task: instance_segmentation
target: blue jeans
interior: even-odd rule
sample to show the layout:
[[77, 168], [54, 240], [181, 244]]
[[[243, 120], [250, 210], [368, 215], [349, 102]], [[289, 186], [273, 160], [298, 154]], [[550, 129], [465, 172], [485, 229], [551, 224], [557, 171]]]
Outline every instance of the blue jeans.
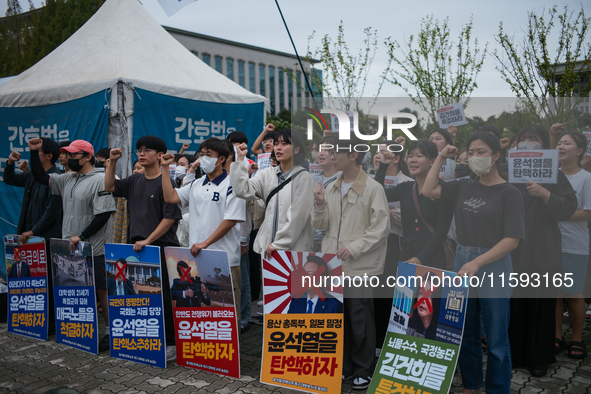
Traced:
[[241, 258], [240, 266], [241, 276], [241, 298], [240, 303], [241, 309], [240, 313], [241, 317], [240, 322], [242, 328], [249, 324], [251, 313], [252, 302], [251, 297], [250, 274], [249, 254], [247, 251]]
[[[507, 283], [509, 274], [513, 271], [510, 253], [501, 258], [483, 267], [477, 272], [476, 276], [481, 277], [486, 274], [486, 281], [478, 288], [470, 287], [470, 297], [467, 304], [463, 338], [459, 358], [459, 362], [464, 388], [475, 390], [483, 386], [483, 360], [481, 342], [480, 321], [481, 311], [488, 345], [488, 356], [486, 378], [486, 394], [506, 394], [511, 392], [511, 353], [508, 332], [510, 313], [510, 298], [513, 290]], [[453, 270], [457, 272], [463, 265], [488, 251], [491, 248], [466, 247], [458, 244]], [[505, 287], [503, 287], [499, 277], [501, 273], [505, 273]], [[488, 276], [491, 272], [495, 276], [491, 287], [491, 280]]]

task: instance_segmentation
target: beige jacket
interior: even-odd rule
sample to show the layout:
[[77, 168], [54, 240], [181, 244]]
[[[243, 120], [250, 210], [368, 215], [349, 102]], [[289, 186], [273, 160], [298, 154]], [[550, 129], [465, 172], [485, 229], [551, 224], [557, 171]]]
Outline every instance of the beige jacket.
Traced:
[[327, 230], [326, 234], [322, 243], [322, 253], [336, 253], [338, 249], [344, 246], [350, 251], [351, 257], [343, 262], [343, 273], [348, 276], [361, 275], [377, 275], [382, 274], [384, 269], [390, 224], [388, 203], [383, 187], [360, 169], [358, 176], [345, 196], [341, 200], [341, 186], [343, 179], [342, 173], [338, 179], [327, 187], [325, 194], [325, 203], [321, 206], [315, 206], [312, 215], [314, 228]]
[[[271, 244], [276, 250], [305, 251], [312, 251], [313, 237], [313, 229], [311, 221], [311, 213], [314, 202], [314, 198], [312, 190], [314, 185], [310, 172], [305, 171], [300, 174], [271, 199], [265, 211], [264, 221], [261, 225], [253, 246], [254, 251], [260, 254]], [[230, 168], [230, 182], [237, 196], [247, 200], [253, 200], [260, 199], [264, 202], [271, 191], [277, 187], [278, 183], [277, 171], [280, 167], [272, 167], [264, 169], [249, 179], [247, 167], [240, 162], [233, 162]], [[273, 228], [277, 203], [279, 205], [277, 223], [277, 232], [273, 241]], [[303, 169], [299, 166], [294, 166], [291, 171], [292, 175]]]

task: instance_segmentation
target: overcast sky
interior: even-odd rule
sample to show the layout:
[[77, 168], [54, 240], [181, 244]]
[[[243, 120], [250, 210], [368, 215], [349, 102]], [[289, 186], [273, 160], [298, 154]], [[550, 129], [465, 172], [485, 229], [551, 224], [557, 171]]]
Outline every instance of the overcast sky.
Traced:
[[[386, 51], [382, 41], [387, 37], [403, 42], [411, 35], [419, 32], [421, 19], [430, 14], [441, 20], [449, 16], [452, 38], [456, 40], [460, 29], [473, 15], [474, 27], [474, 36], [478, 38], [481, 47], [488, 42], [488, 52], [493, 52], [497, 46], [494, 37], [502, 20], [507, 32], [521, 38], [527, 25], [528, 10], [540, 11], [556, 3], [560, 8], [568, 4], [571, 9], [580, 9], [582, 3], [575, 1], [557, 1], [542, 3], [536, 0], [502, 1], [463, 0], [447, 2], [429, 0], [419, 2], [339, 0], [335, 1], [301, 0], [296, 1], [278, 0], [300, 55], [305, 55], [309, 35], [316, 30], [315, 46], [320, 43], [320, 37], [325, 34], [336, 35], [339, 22], [343, 19], [347, 44], [356, 52], [363, 44], [363, 29], [370, 26], [377, 30], [381, 50], [375, 58], [365, 95], [370, 96], [375, 94], [380, 75], [386, 64]], [[294, 52], [274, 1], [270, 0], [200, 0], [186, 7], [171, 17], [167, 17], [156, 0], [141, 0], [142, 4], [160, 24], [290, 53]], [[485, 60], [484, 67], [477, 80], [479, 86], [474, 93], [473, 97], [506, 97], [513, 96], [507, 84], [500, 77], [490, 53]], [[381, 97], [402, 97], [406, 94], [399, 88], [387, 83], [382, 92]], [[7, 0], [0, 0], [1, 13], [5, 13]], [[24, 10], [29, 9], [26, 0], [20, 0]], [[34, 5], [39, 6], [41, 1], [35, 0]]]

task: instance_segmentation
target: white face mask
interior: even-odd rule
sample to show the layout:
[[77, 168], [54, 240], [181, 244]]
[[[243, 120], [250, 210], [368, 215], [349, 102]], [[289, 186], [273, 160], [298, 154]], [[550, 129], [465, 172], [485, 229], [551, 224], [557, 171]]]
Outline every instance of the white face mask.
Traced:
[[181, 178], [185, 176], [186, 174], [187, 168], [182, 166], [177, 166], [175, 169], [175, 174], [177, 178]]
[[213, 158], [206, 156], [204, 156], [200, 158], [200, 166], [204, 173], [208, 174], [214, 171], [217, 166], [216, 163], [218, 159], [219, 158]]
[[539, 142], [524, 141], [519, 143], [518, 144], [517, 149], [520, 150], [539, 150], [543, 149], [543, 144]]
[[473, 157], [468, 159], [468, 164], [471, 170], [478, 176], [485, 175], [489, 173], [493, 164], [492, 160], [492, 156], [488, 157]]

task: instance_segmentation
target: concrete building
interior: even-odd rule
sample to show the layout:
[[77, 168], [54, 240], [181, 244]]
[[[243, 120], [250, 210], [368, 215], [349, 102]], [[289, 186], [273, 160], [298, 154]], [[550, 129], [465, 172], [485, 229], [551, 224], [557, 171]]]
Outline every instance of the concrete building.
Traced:
[[[267, 97], [270, 101], [271, 109], [271, 115], [276, 115], [284, 108], [291, 110], [310, 105], [304, 79], [296, 56], [291, 54], [214, 37], [182, 30], [170, 27], [162, 26], [178, 41], [207, 64], [251, 92]], [[322, 74], [320, 70], [311, 70], [313, 75], [309, 78], [315, 97], [322, 96], [321, 86]], [[302, 57], [302, 62], [306, 70], [310, 70], [310, 65], [320, 61], [313, 59], [309, 62]]]

